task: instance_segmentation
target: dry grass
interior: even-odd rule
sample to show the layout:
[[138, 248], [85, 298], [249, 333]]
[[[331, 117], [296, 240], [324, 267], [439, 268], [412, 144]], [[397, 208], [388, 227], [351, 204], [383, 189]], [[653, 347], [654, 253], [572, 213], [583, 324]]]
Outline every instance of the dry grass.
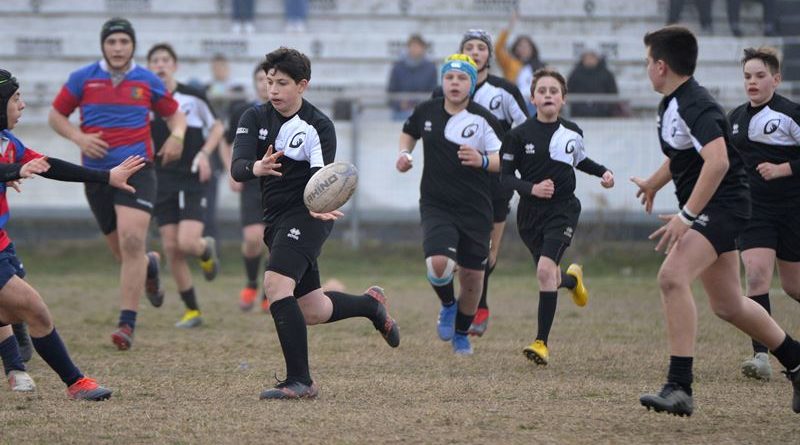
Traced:
[[[142, 307], [134, 349], [125, 353], [114, 350], [108, 337], [116, 319], [115, 270], [104, 255], [85, 255], [71, 261], [59, 253], [35, 257], [26, 262], [30, 281], [41, 290], [78, 365], [116, 392], [111, 400], [103, 403], [82, 403], [66, 401], [63, 385], [37, 356], [29, 365], [39, 389], [32, 397], [0, 390], [0, 443], [494, 443], [795, 443], [798, 417], [789, 408], [792, 387], [782, 377], [763, 384], [742, 378], [737, 367], [749, 350], [749, 340], [710, 314], [704, 296], [698, 292], [701, 326], [695, 372], [695, 414], [690, 420], [648, 412], [637, 403], [640, 392], [658, 389], [665, 375], [667, 357], [659, 302], [652, 272], [622, 278], [612, 271], [600, 276], [587, 270], [592, 297], [588, 308], [576, 309], [568, 297], [561, 300], [551, 340], [551, 364], [543, 369], [526, 360], [520, 351], [535, 335], [535, 282], [525, 259], [499, 267], [493, 286], [491, 327], [485, 337], [474, 341], [475, 356], [459, 359], [435, 336], [434, 325], [437, 303], [425, 281], [418, 253], [367, 257], [344, 252], [329, 254], [324, 261], [350, 289], [361, 289], [372, 283], [370, 276], [387, 288], [392, 312], [400, 322], [403, 338], [400, 348], [391, 351], [366, 320], [352, 320], [309, 328], [312, 374], [322, 389], [317, 401], [289, 402], [260, 402], [257, 394], [283, 373], [283, 361], [271, 319], [259, 313], [241, 314], [236, 306], [241, 271], [238, 257], [229, 252], [225, 273], [214, 283], [197, 282], [206, 322], [200, 330], [180, 331], [172, 327], [183, 310], [171, 282], [167, 301], [161, 309]], [[784, 326], [796, 332], [797, 306], [781, 295], [772, 304]]]

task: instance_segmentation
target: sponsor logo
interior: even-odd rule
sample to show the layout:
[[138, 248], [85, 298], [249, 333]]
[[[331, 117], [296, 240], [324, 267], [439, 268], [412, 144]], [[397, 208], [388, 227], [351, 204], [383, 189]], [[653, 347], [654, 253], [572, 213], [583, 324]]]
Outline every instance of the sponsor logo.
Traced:
[[575, 230], [571, 227], [567, 227], [564, 232], [564, 235], [569, 238], [572, 238], [574, 231]]
[[734, 123], [732, 127], [732, 134], [735, 135], [739, 133], [739, 127], [738, 123]]
[[90, 82], [85, 85], [85, 88], [100, 88], [104, 86], [104, 84], [100, 82]]
[[525, 151], [525, 153], [528, 154], [535, 154], [535, 145], [532, 143], [528, 143], [524, 145]]
[[297, 148], [304, 144], [306, 133], [304, 132], [300, 132], [295, 134], [294, 134], [291, 139], [289, 145], [290, 148]]
[[499, 109], [502, 104], [502, 95], [496, 95], [490, 100], [489, 105], [489, 109], [493, 111]]
[[775, 118], [777, 119], [772, 119], [767, 122], [764, 127], [764, 134], [767, 135], [771, 134], [778, 130], [780, 126], [781, 121], [780, 118]]
[[447, 250], [452, 252], [455, 253], [457, 252], [457, 249], [453, 247], [448, 247]]
[[145, 200], [141, 198], [138, 198], [137, 197], [136, 202], [141, 205], [152, 209], [154, 206], [152, 202]]
[[515, 158], [514, 154], [508, 153], [504, 153], [502, 157], [503, 160], [509, 161], [513, 161]]
[[323, 181], [318, 182], [316, 186], [313, 190], [307, 197], [308, 202], [312, 202], [322, 194], [326, 190], [331, 187], [334, 183], [338, 181], [339, 177], [338, 175], [334, 175], [329, 177]]
[[268, 133], [268, 129], [261, 128], [260, 130], [259, 128], [259, 133], [258, 138], [261, 140], [266, 140]]
[[571, 154], [575, 151], [576, 139], [570, 139], [567, 143], [565, 147], [565, 153], [567, 154]]
[[142, 99], [144, 95], [144, 91], [143, 88], [139, 87], [134, 87], [132, 88], [131, 89], [131, 97], [134, 99], [139, 100], [137, 99]]
[[242, 134], [247, 134], [249, 133], [249, 129], [245, 127], [238, 127], [236, 131], [236, 133], [237, 135]]
[[469, 138], [476, 134], [478, 130], [478, 125], [477, 123], [473, 123], [468, 125], [462, 130], [461, 136], [464, 138]]
[[425, 121], [424, 126], [424, 131], [428, 132], [432, 131], [432, 122], [430, 121]]
[[301, 236], [301, 232], [300, 230], [296, 228], [291, 228], [293, 229], [290, 229], [287, 235], [287, 237], [297, 240], [299, 240], [300, 234]]
[[708, 224], [710, 220], [707, 214], [701, 214], [696, 218], [695, 223], [696, 223], [704, 227]]

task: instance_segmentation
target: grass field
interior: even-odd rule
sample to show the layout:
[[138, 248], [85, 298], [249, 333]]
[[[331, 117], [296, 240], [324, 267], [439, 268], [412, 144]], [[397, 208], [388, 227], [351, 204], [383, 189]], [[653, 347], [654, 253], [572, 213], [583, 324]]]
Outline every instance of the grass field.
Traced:
[[[369, 245], [357, 253], [331, 244], [321, 261], [324, 276], [339, 278], [353, 291], [377, 282], [386, 288], [392, 313], [401, 325], [402, 346], [392, 351], [364, 318], [309, 328], [311, 372], [321, 389], [318, 401], [261, 402], [257, 395], [283, 374], [284, 366], [272, 320], [259, 312], [241, 314], [236, 303], [243, 268], [232, 244], [225, 251], [223, 273], [214, 283], [204, 283], [198, 272], [197, 288], [206, 324], [188, 332], [172, 327], [183, 311], [173, 283], [167, 278], [168, 299], [162, 308], [154, 309], [143, 298], [133, 350], [118, 353], [109, 340], [118, 309], [116, 267], [100, 243], [76, 249], [74, 245], [18, 246], [32, 284], [41, 291], [74, 358], [83, 371], [116, 390], [111, 400], [103, 403], [68, 402], [58, 377], [36, 356], [28, 365], [39, 389], [32, 397], [0, 389], [0, 444], [109, 443], [140, 444], [159, 443], [669, 443], [796, 443], [799, 417], [790, 411], [791, 386], [780, 374], [766, 384], [742, 378], [738, 366], [749, 352], [749, 340], [711, 314], [704, 293], [697, 291], [700, 325], [695, 372], [695, 415], [687, 419], [648, 412], [638, 404], [639, 393], [658, 389], [665, 378], [667, 358], [664, 328], [655, 281], [658, 256], [640, 245], [575, 248], [568, 255], [583, 251], [591, 297], [588, 307], [578, 310], [563, 293], [550, 341], [551, 364], [543, 369], [526, 360], [520, 351], [535, 335], [537, 291], [532, 266], [524, 253], [508, 245], [493, 279], [491, 297], [492, 317], [487, 335], [474, 342], [475, 356], [458, 359], [434, 333], [437, 302], [424, 277], [424, 267], [418, 247]], [[780, 324], [797, 334], [798, 306], [776, 290], [772, 305]]]

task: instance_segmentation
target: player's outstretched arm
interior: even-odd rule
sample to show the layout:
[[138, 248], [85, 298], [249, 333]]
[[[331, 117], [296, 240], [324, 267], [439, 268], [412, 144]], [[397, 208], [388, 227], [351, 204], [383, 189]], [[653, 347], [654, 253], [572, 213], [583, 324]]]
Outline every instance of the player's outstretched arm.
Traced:
[[48, 118], [49, 125], [61, 136], [75, 143], [80, 149], [82, 154], [90, 158], [98, 159], [106, 156], [109, 145], [102, 138], [102, 132], [90, 133], [83, 133], [80, 128], [74, 125], [69, 121], [68, 117], [62, 114], [54, 108], [51, 108]]
[[656, 193], [671, 180], [670, 165], [670, 160], [666, 159], [662, 164], [649, 178], [645, 179], [638, 177], [631, 177], [630, 181], [637, 185], [639, 188], [636, 195], [641, 201], [645, 208], [646, 213], [651, 214]]
[[136, 190], [127, 183], [128, 178], [136, 172], [145, 166], [145, 159], [139, 156], [130, 156], [116, 167], [110, 170], [103, 170], [84, 167], [65, 161], [55, 158], [48, 158], [50, 168], [46, 171], [41, 173], [40, 175], [49, 179], [70, 182], [80, 182], [105, 183], [132, 193]]

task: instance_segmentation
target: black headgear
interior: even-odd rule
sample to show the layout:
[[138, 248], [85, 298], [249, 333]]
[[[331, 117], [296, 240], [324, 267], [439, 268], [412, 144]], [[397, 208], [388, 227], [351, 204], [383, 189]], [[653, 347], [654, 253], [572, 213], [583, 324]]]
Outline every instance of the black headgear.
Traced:
[[121, 32], [127, 34], [132, 40], [135, 48], [136, 40], [135, 32], [131, 23], [126, 19], [117, 17], [107, 20], [102, 27], [100, 36], [101, 38], [101, 47], [106, 38], [113, 33]]
[[0, 69], [0, 131], [7, 129], [8, 125], [7, 107], [10, 99], [16, 92], [19, 88], [19, 84], [16, 79], [11, 73], [3, 69]]
[[493, 47], [491, 37], [488, 32], [482, 29], [468, 29], [463, 36], [460, 43], [459, 52], [463, 53], [465, 43], [470, 40], [474, 40], [475, 39], [483, 41], [487, 45], [489, 54], [487, 60], [485, 64], [485, 68], [489, 68], [493, 53]]

